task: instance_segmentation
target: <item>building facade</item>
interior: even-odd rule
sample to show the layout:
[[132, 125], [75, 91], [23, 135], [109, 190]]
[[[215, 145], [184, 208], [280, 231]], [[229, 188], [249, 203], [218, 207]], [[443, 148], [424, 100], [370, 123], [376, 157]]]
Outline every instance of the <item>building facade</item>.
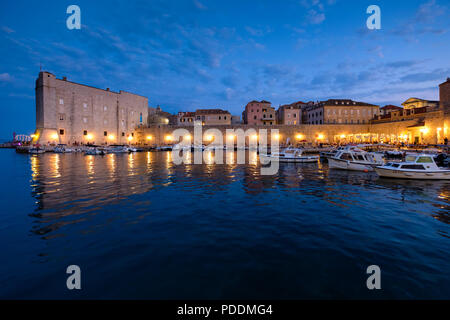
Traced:
[[245, 124], [254, 125], [276, 125], [276, 110], [272, 107], [270, 102], [264, 100], [260, 101], [253, 100], [247, 104], [243, 113], [243, 120]]
[[232, 120], [232, 116], [228, 111], [220, 109], [199, 109], [194, 112], [178, 112], [178, 125], [194, 125], [195, 121], [198, 121], [202, 123], [202, 125], [230, 125]]
[[201, 121], [203, 125], [209, 125], [213, 126], [222, 125], [230, 125], [231, 123], [231, 114], [227, 111], [220, 109], [198, 109], [195, 113], [195, 118], [197, 121]]
[[440, 99], [440, 109], [442, 110], [446, 113], [450, 113], [450, 78], [447, 78], [447, 81], [439, 85]]
[[48, 72], [40, 72], [36, 84], [36, 131], [34, 141], [43, 144], [55, 143], [72, 144], [121, 144], [133, 142], [135, 129], [147, 125], [149, 108], [148, 107], [148, 98], [123, 91], [114, 92], [68, 81], [66, 78], [58, 79], [52, 74]]
[[384, 116], [389, 114], [393, 111], [402, 111], [403, 109], [403, 108], [393, 105], [387, 105], [385, 106], [380, 108], [379, 116]]
[[430, 111], [435, 110], [439, 108], [439, 101], [421, 99], [419, 98], [410, 98], [401, 104], [404, 106], [404, 109], [413, 109], [427, 107]]
[[277, 113], [277, 120], [278, 124], [293, 125], [297, 125], [301, 123], [302, 119], [302, 107], [306, 104], [300, 101], [295, 103], [287, 105], [283, 105], [278, 108]]
[[349, 99], [331, 99], [326, 101], [322, 101], [309, 106], [305, 109], [306, 113], [306, 123], [315, 125], [330, 124], [363, 124], [368, 123], [373, 117], [379, 113], [379, 106], [361, 102], [354, 101]]

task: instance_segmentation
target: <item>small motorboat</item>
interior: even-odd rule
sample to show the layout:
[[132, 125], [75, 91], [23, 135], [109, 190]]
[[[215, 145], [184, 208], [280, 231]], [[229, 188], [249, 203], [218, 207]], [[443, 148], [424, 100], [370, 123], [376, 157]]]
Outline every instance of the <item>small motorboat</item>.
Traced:
[[356, 146], [348, 146], [338, 151], [334, 156], [328, 158], [329, 168], [334, 169], [339, 169], [357, 171], [374, 171], [374, 167], [384, 164], [383, 154], [377, 153], [373, 153], [364, 151], [360, 149]]
[[92, 148], [90, 148], [86, 150], [85, 151], [85, 155], [104, 155], [107, 153], [104, 150], [96, 147]]
[[161, 151], [170, 151], [174, 148], [172, 146], [168, 145], [163, 145], [165, 146], [160, 146], [156, 148], [156, 150]]
[[67, 146], [68, 145], [62, 144], [58, 144], [53, 150], [54, 153], [70, 153], [75, 151]]
[[206, 146], [205, 148], [205, 145], [201, 144], [195, 144], [192, 146], [192, 150], [201, 150], [201, 151], [205, 150]]
[[191, 151], [192, 146], [189, 143], [189, 145], [181, 143], [177, 143], [179, 144], [175, 144], [172, 148], [173, 151], [180, 151], [178, 150], [187, 151]]
[[106, 152], [111, 153], [126, 153], [130, 152], [128, 147], [124, 145], [110, 145], [106, 150]]
[[410, 179], [433, 180], [450, 180], [450, 169], [440, 168], [435, 161], [433, 155], [427, 154], [421, 154], [417, 155], [408, 155], [404, 162], [390, 162], [382, 166], [377, 166], [375, 169], [376, 173], [381, 177], [393, 178]]
[[275, 152], [270, 154], [261, 154], [260, 157], [264, 160], [276, 161], [280, 162], [303, 163], [310, 163], [317, 162], [320, 156], [310, 155], [303, 155], [303, 149], [288, 147], [279, 152]]
[[30, 148], [28, 152], [31, 154], [40, 154], [45, 153], [45, 149], [38, 147], [34, 147]]

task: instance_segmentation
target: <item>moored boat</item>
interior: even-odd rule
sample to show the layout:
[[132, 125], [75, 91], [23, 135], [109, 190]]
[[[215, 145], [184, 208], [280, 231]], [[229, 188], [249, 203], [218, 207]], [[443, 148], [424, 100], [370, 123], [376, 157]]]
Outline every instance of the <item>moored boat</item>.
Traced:
[[111, 153], [127, 153], [129, 152], [129, 148], [127, 146], [123, 145], [110, 145], [107, 149], [106, 147], [106, 152]]
[[279, 152], [275, 152], [271, 154], [265, 155], [261, 154], [260, 157], [264, 160], [276, 161], [280, 162], [303, 163], [310, 163], [317, 162], [320, 156], [312, 155], [303, 155], [303, 149], [289, 147]]
[[92, 148], [90, 148], [86, 150], [85, 151], [85, 155], [104, 155], [107, 153], [104, 150], [96, 147]]
[[339, 169], [357, 171], [373, 171], [375, 166], [378, 166], [384, 164], [383, 155], [378, 153], [374, 153], [366, 152], [362, 150], [355, 146], [348, 146], [340, 150], [332, 157], [328, 158], [329, 166], [332, 169]]
[[409, 179], [432, 180], [450, 180], [450, 169], [441, 168], [436, 163], [433, 156], [429, 154], [420, 154], [418, 155], [408, 155], [404, 162], [390, 162], [382, 166], [378, 166], [374, 169], [380, 177], [392, 178]]
[[53, 150], [54, 153], [70, 153], [75, 151], [67, 146], [68, 145], [62, 144], [58, 144]]

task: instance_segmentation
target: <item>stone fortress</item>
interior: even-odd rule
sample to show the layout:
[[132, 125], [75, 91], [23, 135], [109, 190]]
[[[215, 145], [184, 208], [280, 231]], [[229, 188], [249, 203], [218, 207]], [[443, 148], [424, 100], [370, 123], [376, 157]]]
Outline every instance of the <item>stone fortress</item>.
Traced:
[[278, 130], [280, 142], [284, 142], [289, 138], [291, 142], [332, 143], [367, 142], [434, 144], [443, 144], [450, 134], [450, 79], [439, 85], [440, 101], [432, 101], [415, 98], [407, 99], [405, 108], [390, 106], [382, 107], [346, 99], [332, 99], [327, 101], [304, 103], [300, 102], [282, 106], [276, 111], [268, 101], [253, 101], [246, 105], [243, 115], [243, 123], [236, 123], [230, 113], [221, 109], [200, 109], [195, 112], [180, 112], [175, 116], [156, 108], [150, 108], [146, 97], [122, 91], [116, 92], [96, 88], [68, 81], [66, 78], [58, 79], [50, 72], [40, 72], [36, 85], [36, 130], [33, 141], [43, 144], [129, 144], [153, 146], [177, 143], [171, 135], [174, 129], [185, 128], [192, 136], [194, 129], [193, 122], [200, 119], [203, 133], [209, 136], [208, 129], [215, 129], [221, 131], [224, 137], [227, 129], [257, 130], [261, 129]]
[[147, 124], [148, 114], [148, 98], [123, 91], [113, 92], [108, 89], [104, 90], [68, 81], [66, 78], [58, 79], [52, 74], [48, 72], [40, 72], [36, 84], [36, 131], [33, 139], [42, 144], [56, 143], [69, 144], [125, 144], [133, 142], [136, 129]]

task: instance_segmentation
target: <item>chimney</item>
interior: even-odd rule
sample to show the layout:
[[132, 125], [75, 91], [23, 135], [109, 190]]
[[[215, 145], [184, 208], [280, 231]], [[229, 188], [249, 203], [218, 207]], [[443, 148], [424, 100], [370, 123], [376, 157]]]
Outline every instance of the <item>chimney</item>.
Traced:
[[110, 91], [110, 88], [106, 88], [106, 91]]
[[67, 81], [67, 77], [65, 75], [62, 80], [65, 81]]

